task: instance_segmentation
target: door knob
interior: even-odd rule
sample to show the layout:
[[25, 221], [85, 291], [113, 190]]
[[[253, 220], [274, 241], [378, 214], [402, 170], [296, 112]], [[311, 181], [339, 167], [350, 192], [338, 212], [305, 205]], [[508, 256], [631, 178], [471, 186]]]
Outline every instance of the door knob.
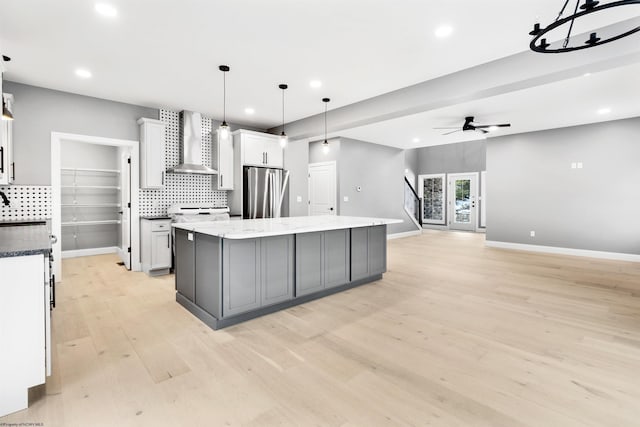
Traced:
[[335, 209], [332, 207], [330, 207], [329, 210], [332, 211]]

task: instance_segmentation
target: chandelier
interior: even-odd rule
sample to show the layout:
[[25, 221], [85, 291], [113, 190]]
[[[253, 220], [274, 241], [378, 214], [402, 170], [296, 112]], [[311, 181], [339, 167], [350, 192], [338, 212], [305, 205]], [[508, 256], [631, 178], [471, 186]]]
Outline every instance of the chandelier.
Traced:
[[[565, 0], [563, 6], [554, 22], [550, 24], [545, 28], [541, 28], [540, 23], [535, 23], [533, 30], [528, 33], [534, 37], [530, 44], [531, 50], [542, 53], [561, 53], [584, 49], [601, 45], [620, 39], [640, 31], [640, 25], [625, 32], [605, 38], [599, 38], [597, 32], [592, 32], [587, 40], [581, 44], [573, 45], [570, 44], [573, 27], [576, 20], [587, 15], [597, 13], [611, 8], [636, 4], [640, 4], [640, 0], [621, 0], [600, 4], [600, 1], [594, 0], [575, 0], [575, 6], [573, 14], [563, 17], [570, 0]], [[568, 30], [561, 46], [552, 46], [544, 36], [551, 31], [564, 25], [568, 25]]]

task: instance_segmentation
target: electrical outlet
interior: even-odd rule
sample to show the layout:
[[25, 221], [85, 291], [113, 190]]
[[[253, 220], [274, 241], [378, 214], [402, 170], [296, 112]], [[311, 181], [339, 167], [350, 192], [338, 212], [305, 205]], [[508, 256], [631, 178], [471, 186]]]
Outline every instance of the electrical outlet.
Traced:
[[343, 199], [344, 202], [349, 202], [349, 198], [348, 196], [344, 196]]
[[302, 202], [302, 196], [298, 196], [297, 195], [296, 200], [298, 203]]
[[536, 232], [532, 230], [531, 232], [530, 230], [530, 237], [535, 237], [536, 233]]

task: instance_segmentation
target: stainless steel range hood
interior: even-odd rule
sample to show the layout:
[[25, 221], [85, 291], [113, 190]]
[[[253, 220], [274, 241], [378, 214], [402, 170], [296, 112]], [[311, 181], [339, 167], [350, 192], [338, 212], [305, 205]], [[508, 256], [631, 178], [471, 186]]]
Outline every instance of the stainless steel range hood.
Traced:
[[213, 175], [219, 172], [207, 166], [203, 165], [202, 152], [202, 117], [200, 113], [193, 112], [184, 110], [179, 113], [179, 164], [173, 168], [169, 169], [168, 172]]

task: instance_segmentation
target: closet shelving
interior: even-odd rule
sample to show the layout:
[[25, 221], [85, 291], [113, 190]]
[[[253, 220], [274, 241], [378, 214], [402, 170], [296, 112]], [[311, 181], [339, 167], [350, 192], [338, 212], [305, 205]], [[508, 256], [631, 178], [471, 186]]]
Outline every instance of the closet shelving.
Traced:
[[[113, 169], [79, 168], [60, 168], [63, 176], [63, 183], [62, 187], [64, 202], [60, 205], [63, 209], [63, 216], [70, 220], [61, 222], [63, 227], [120, 224], [120, 220], [108, 218], [92, 219], [84, 219], [88, 217], [101, 216], [100, 209], [105, 209], [104, 216], [114, 216], [122, 206], [116, 200], [121, 187], [117, 185], [103, 185], [112, 182], [116, 184], [119, 180], [120, 171]], [[99, 201], [95, 202], [96, 196], [95, 192], [99, 192]], [[77, 233], [74, 233], [74, 239], [77, 239]]]

